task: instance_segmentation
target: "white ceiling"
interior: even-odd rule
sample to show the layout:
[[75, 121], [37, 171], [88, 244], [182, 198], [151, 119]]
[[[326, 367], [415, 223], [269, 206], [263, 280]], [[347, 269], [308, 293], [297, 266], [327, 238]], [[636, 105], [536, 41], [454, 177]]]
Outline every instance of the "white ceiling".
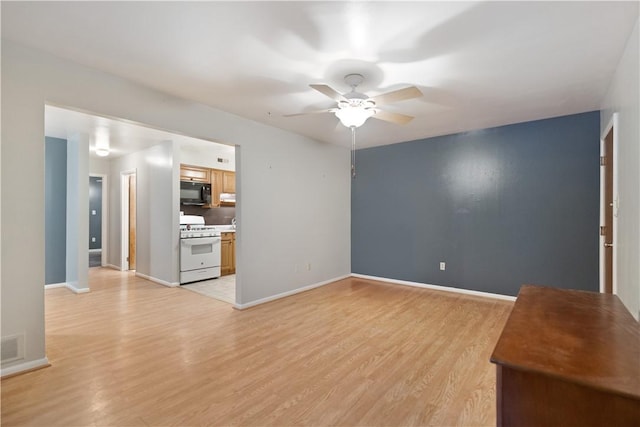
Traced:
[[419, 86], [424, 97], [397, 103], [385, 109], [411, 115], [416, 118], [405, 126], [369, 119], [357, 132], [358, 147], [381, 145], [494, 126], [598, 109], [638, 15], [638, 2], [406, 2], [390, 1], [362, 2], [344, 1], [316, 2], [2, 2], [2, 37], [102, 70], [172, 94], [320, 140], [347, 146], [350, 141], [348, 130], [339, 126], [332, 113], [284, 118], [283, 114], [333, 107], [333, 101], [307, 86], [312, 83], [325, 83], [344, 93], [349, 89], [342, 80], [347, 73], [362, 73], [367, 80], [359, 89], [370, 96], [411, 85]]
[[216, 152], [222, 154], [226, 153], [231, 157], [235, 151], [234, 147], [155, 129], [126, 121], [100, 117], [90, 114], [49, 105], [45, 105], [45, 136], [66, 139], [76, 136], [80, 136], [89, 139], [90, 149], [90, 155], [97, 158], [95, 140], [96, 132], [106, 132], [109, 138], [109, 158], [113, 158], [149, 148], [165, 141], [173, 141], [183, 150], [201, 152], [203, 146], [216, 145]]

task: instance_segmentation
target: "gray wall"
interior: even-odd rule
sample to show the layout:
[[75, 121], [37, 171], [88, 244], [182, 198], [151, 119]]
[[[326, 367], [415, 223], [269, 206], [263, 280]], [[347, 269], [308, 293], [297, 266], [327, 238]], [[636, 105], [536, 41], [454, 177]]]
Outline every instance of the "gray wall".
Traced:
[[[598, 291], [599, 159], [599, 111], [581, 114], [361, 150], [357, 151], [357, 176], [352, 185], [352, 271], [360, 274], [516, 296], [521, 285], [526, 283]], [[440, 261], [446, 262], [446, 271], [439, 271]]]
[[109, 186], [109, 202], [110, 210], [108, 232], [108, 264], [122, 267], [122, 257], [127, 255], [128, 249], [122, 247], [122, 187], [122, 173], [136, 173], [136, 273], [168, 285], [179, 285], [178, 244], [179, 188], [179, 163], [174, 166], [173, 159], [177, 150], [172, 141], [164, 141], [156, 146], [112, 159], [110, 163], [110, 174], [112, 185]]
[[67, 141], [63, 139], [45, 137], [45, 284], [63, 283], [66, 279], [66, 207], [67, 199], [66, 195], [67, 167]]
[[[236, 158], [238, 167], [236, 216], [239, 226], [236, 236], [237, 277], [236, 282], [237, 301], [241, 306], [304, 289], [309, 286], [338, 278], [350, 273], [350, 202], [349, 151], [343, 147], [316, 142], [311, 139], [152, 90], [129, 81], [58, 58], [2, 39], [2, 138], [0, 174], [2, 183], [1, 240], [1, 333], [2, 337], [24, 333], [25, 359], [1, 366], [3, 370], [24, 370], [45, 364], [44, 251], [44, 107], [47, 102], [109, 117], [116, 117], [181, 134], [238, 146]], [[175, 202], [171, 208], [171, 221], [160, 226], [171, 234], [175, 263], [159, 259], [153, 263], [165, 262], [167, 270], [177, 265], [179, 209], [178, 185], [180, 165], [176, 165], [165, 190], [175, 192]], [[88, 239], [88, 165], [84, 180], [87, 196], [81, 221], [86, 221], [85, 246]], [[273, 203], [284, 194], [296, 194], [286, 205], [287, 215], [282, 215], [284, 206]], [[25, 199], [23, 189], [12, 186], [15, 176], [21, 176], [22, 184], [30, 189], [29, 200]], [[110, 203], [111, 218], [117, 215], [119, 206]], [[310, 270], [299, 268], [303, 265], [312, 265]], [[152, 237], [158, 249], [163, 246]], [[109, 188], [119, 188], [115, 181]], [[173, 158], [180, 158], [178, 149]]]
[[88, 229], [89, 183], [87, 179], [88, 175], [89, 142], [87, 137], [73, 136], [67, 140], [67, 198], [66, 221], [67, 225], [66, 234], [66, 283], [77, 290], [88, 291], [88, 244], [89, 238]]
[[102, 178], [92, 176], [88, 178], [90, 179], [89, 189], [89, 249], [102, 249]]

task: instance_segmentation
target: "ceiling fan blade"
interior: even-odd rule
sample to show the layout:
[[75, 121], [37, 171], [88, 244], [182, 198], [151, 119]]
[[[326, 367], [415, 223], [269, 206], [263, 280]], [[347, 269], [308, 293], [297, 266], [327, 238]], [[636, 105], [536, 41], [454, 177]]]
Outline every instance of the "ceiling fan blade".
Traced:
[[368, 98], [373, 101], [378, 105], [382, 105], [396, 102], [409, 99], [416, 98], [423, 96], [422, 92], [415, 86], [411, 86], [406, 88], [393, 91]]
[[309, 86], [314, 89], [322, 93], [332, 99], [336, 101], [346, 101], [346, 98], [341, 94], [329, 86], [322, 84], [310, 84]]
[[336, 111], [336, 108], [328, 108], [330, 109], [316, 110], [298, 113], [290, 114], [283, 115], [283, 117], [290, 117], [304, 115], [313, 114], [328, 113], [332, 113]]
[[395, 113], [382, 110], [376, 110], [376, 113], [371, 117], [381, 120], [397, 124], [406, 124], [410, 122], [414, 117], [398, 113]]

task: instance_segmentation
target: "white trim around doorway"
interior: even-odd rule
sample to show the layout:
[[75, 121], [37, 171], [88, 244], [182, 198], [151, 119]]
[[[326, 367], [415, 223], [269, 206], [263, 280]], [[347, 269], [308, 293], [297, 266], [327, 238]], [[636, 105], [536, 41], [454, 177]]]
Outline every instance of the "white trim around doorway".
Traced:
[[[600, 155], [605, 156], [604, 146], [605, 140], [608, 133], [613, 129], [613, 219], [613, 231], [612, 264], [612, 290], [613, 294], [617, 294], [617, 251], [616, 244], [618, 240], [618, 205], [619, 201], [618, 196], [618, 119], [619, 113], [615, 112], [602, 133], [600, 139]], [[605, 280], [604, 276], [605, 268], [605, 252], [604, 250], [605, 236], [599, 235], [599, 289], [601, 293], [605, 291]], [[599, 222], [600, 226], [605, 226], [605, 212], [604, 205], [605, 189], [604, 168], [600, 167], [600, 209]]]
[[136, 175], [137, 171], [136, 169], [120, 171], [121, 201], [121, 232], [120, 269], [122, 271], [129, 271], [129, 266], [128, 256], [129, 248], [129, 177], [132, 175]]

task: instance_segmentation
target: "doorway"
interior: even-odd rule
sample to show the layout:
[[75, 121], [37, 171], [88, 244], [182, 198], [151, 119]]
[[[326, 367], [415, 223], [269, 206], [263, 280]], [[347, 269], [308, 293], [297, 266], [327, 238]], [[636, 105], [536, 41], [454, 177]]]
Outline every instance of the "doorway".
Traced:
[[123, 271], [136, 270], [136, 225], [137, 221], [136, 210], [137, 202], [136, 191], [137, 183], [135, 170], [121, 173], [121, 187], [122, 191], [121, 204], [121, 216], [122, 222], [121, 240], [122, 244], [121, 249], [121, 257], [122, 255], [121, 266]]
[[617, 113], [614, 113], [611, 122], [607, 127], [601, 141], [601, 184], [600, 257], [601, 272], [600, 283], [600, 291], [604, 293], [615, 294], [616, 290], [615, 260], [616, 252], [615, 244], [616, 240], [616, 218], [617, 214], [616, 207], [616, 181], [615, 177], [616, 163], [616, 143]]
[[106, 225], [107, 199], [106, 195], [107, 175], [90, 174], [89, 179], [89, 267], [98, 267], [106, 265], [106, 238], [107, 240]]

